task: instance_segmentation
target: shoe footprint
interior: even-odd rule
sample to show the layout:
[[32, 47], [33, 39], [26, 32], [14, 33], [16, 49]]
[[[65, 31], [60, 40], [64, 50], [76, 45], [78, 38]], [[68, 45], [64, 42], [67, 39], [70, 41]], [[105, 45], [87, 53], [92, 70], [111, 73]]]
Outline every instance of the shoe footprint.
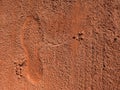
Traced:
[[25, 52], [26, 58], [26, 65], [27, 65], [25, 69], [25, 75], [26, 77], [31, 83], [36, 84], [40, 82], [42, 78], [43, 72], [43, 66], [41, 61], [38, 55], [38, 46], [37, 48], [38, 44], [42, 41], [42, 34], [43, 34], [39, 27], [39, 22], [34, 17], [30, 16], [31, 17], [27, 17], [21, 30], [21, 43]]

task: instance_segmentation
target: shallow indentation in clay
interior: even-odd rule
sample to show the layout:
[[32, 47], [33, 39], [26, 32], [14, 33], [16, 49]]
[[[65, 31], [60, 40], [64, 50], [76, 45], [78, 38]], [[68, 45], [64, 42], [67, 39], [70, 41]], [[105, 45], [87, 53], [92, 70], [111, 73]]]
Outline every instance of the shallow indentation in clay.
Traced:
[[39, 23], [34, 17], [30, 16], [31, 17], [27, 17], [27, 19], [25, 21], [21, 31], [21, 43], [23, 48], [25, 52], [26, 60], [27, 60], [26, 65], [25, 71], [26, 77], [30, 82], [34, 84], [39, 83], [42, 78], [43, 72], [43, 66], [41, 61], [38, 56], [38, 45], [40, 41], [41, 43], [42, 39], [42, 31], [40, 31], [39, 24]]
[[43, 64], [39, 55], [39, 48], [46, 47], [54, 48], [57, 47], [62, 46], [69, 42], [70, 41], [66, 41], [59, 44], [54, 44], [50, 42], [47, 41], [44, 36], [44, 32], [41, 29], [39, 19], [36, 19], [36, 16], [35, 18], [32, 16], [28, 17], [27, 17], [21, 30], [21, 44], [25, 52], [26, 59], [26, 63], [25, 74], [26, 78], [32, 83], [34, 84], [38, 84], [42, 79], [43, 75]]

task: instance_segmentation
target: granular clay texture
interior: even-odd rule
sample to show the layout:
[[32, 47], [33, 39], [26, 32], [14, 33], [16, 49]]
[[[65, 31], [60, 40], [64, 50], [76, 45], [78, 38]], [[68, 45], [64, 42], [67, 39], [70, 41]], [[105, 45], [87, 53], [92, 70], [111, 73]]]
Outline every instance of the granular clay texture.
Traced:
[[0, 62], [0, 90], [120, 90], [120, 0], [0, 0]]

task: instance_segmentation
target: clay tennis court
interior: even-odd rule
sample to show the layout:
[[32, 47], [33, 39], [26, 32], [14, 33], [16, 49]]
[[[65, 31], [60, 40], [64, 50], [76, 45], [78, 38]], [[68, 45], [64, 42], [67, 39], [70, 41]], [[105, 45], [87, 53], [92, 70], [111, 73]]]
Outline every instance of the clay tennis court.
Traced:
[[0, 90], [120, 90], [120, 0], [0, 0]]

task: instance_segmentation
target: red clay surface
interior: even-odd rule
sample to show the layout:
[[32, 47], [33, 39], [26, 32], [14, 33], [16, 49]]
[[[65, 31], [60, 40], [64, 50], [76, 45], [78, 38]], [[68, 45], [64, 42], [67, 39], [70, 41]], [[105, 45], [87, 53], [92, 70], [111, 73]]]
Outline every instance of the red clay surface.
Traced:
[[120, 0], [0, 0], [0, 90], [120, 90]]

